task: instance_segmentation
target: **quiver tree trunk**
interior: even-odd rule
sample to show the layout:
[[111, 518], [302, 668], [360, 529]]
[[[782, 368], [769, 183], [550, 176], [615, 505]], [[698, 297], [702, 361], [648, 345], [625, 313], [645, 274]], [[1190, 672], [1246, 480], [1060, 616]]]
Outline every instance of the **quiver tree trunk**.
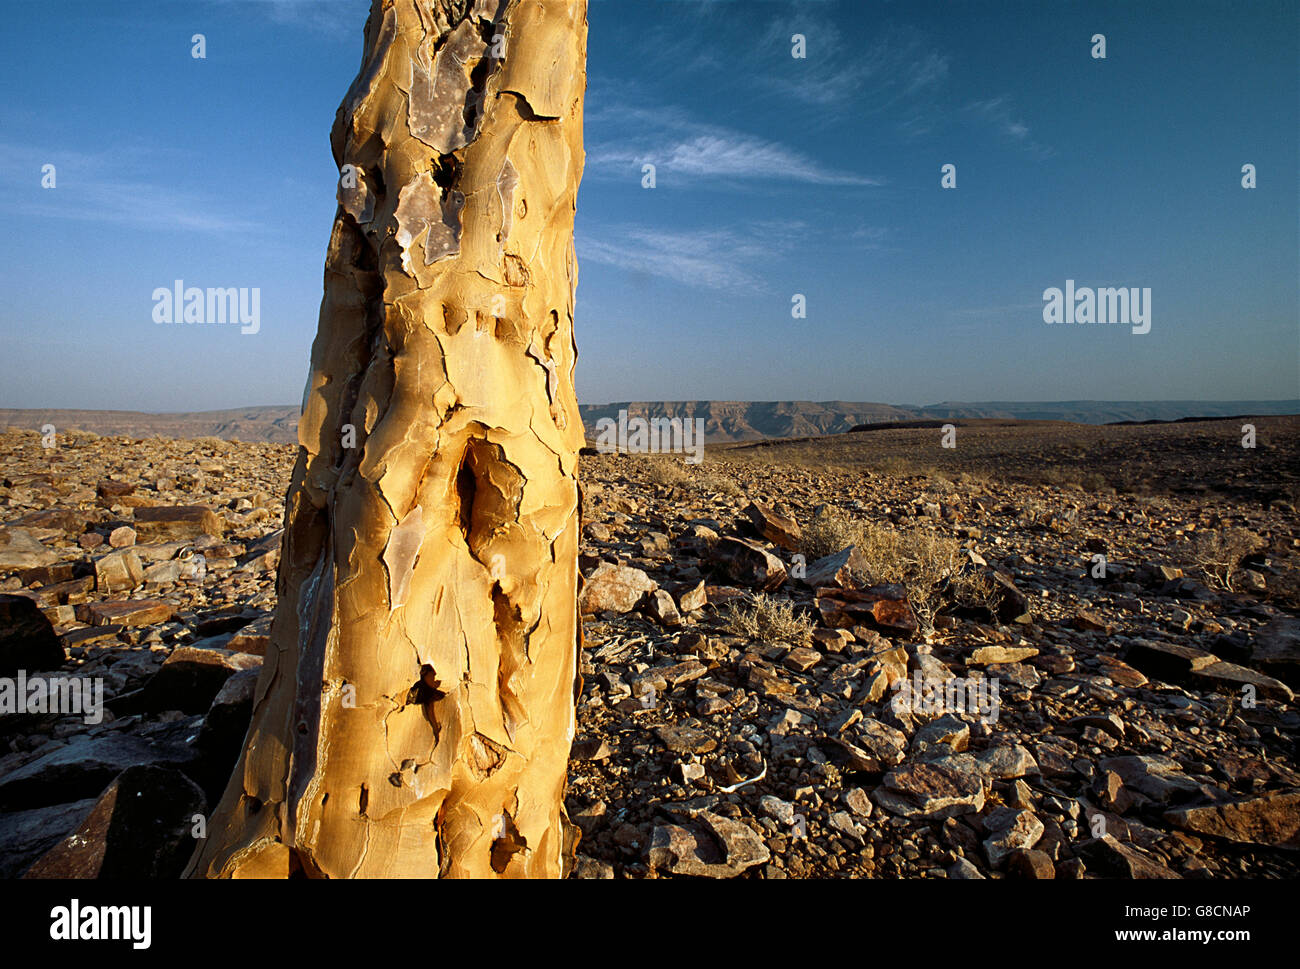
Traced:
[[563, 796], [578, 684], [577, 455], [583, 436], [573, 385], [574, 210], [583, 161], [581, 138], [586, 32], [585, 0], [372, 0], [362, 69], [336, 117], [331, 143], [341, 172], [338, 209], [328, 250], [324, 295], [299, 433], [300, 449], [287, 499], [278, 606], [244, 753], [188, 871], [198, 877], [560, 876], [569, 838]]

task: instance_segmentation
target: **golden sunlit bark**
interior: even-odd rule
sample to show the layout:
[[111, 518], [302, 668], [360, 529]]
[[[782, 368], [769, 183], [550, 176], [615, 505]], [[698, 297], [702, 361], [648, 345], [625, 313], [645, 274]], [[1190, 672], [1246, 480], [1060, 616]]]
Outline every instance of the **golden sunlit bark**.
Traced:
[[562, 803], [578, 681], [577, 454], [583, 438], [573, 385], [574, 211], [581, 171], [586, 42], [586, 0], [372, 0], [362, 68], [338, 113], [331, 139], [341, 173], [338, 211], [328, 249], [324, 295], [299, 434], [300, 449], [288, 497], [276, 616], [244, 753], [190, 867], [194, 877], [315, 877], [561, 876], [570, 834]]

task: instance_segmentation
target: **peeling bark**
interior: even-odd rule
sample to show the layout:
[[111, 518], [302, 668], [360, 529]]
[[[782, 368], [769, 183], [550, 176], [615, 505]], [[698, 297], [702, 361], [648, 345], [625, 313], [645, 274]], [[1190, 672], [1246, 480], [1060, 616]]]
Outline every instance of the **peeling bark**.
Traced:
[[[557, 877], [574, 838], [561, 804], [578, 687], [577, 454], [583, 439], [573, 384], [574, 208], [582, 167], [582, 100], [585, 84], [586, 4], [581, 0], [372, 0], [361, 71], [340, 108], [331, 136], [337, 164], [355, 166], [356, 184], [342, 189], [327, 256], [324, 296], [299, 434], [300, 449], [288, 496], [276, 615], [244, 753], [189, 870], [193, 877]], [[356, 428], [356, 448], [341, 446], [346, 423]]]

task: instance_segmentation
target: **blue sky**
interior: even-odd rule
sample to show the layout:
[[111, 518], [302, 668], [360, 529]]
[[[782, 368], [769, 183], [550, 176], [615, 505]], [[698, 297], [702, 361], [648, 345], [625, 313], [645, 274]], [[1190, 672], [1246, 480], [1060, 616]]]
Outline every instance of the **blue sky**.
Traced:
[[[579, 396], [587, 404], [632, 399], [865, 400], [921, 404], [944, 400], [1247, 399], [1300, 397], [1299, 8], [1295, 2], [939, 3], [592, 0], [590, 15], [585, 174], [577, 205]], [[358, 68], [368, 0], [48, 0], [8, 5], [0, 44], [0, 181], [11, 223], [0, 241], [6, 298], [0, 304], [0, 406], [180, 410], [298, 401], [317, 319], [337, 175], [327, 141], [335, 110]], [[261, 331], [154, 325], [152, 291], [179, 278], [189, 285], [261, 288]], [[1069, 279], [1081, 286], [1150, 287], [1153, 325], [1143, 336], [1121, 326], [1044, 324], [1042, 292]], [[956, 165], [957, 188], [940, 188], [940, 167]], [[1258, 188], [1240, 187], [1244, 163], [1256, 165]], [[1106, 60], [1091, 57], [1093, 33], [1106, 35]], [[206, 35], [206, 59], [191, 57], [192, 34]], [[656, 188], [642, 188], [642, 164], [656, 164]], [[41, 188], [42, 165], [56, 165], [56, 188]], [[807, 318], [791, 318], [794, 293], [806, 296]], [[790, 56], [794, 33], [806, 36], [807, 58]]]

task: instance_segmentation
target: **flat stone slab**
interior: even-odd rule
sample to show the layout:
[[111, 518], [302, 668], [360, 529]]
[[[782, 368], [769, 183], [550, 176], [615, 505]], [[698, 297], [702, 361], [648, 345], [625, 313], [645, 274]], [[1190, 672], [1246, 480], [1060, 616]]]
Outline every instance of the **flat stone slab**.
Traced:
[[152, 542], [197, 538], [204, 535], [219, 537], [224, 534], [225, 526], [221, 518], [205, 506], [197, 505], [143, 507], [135, 509], [134, 519], [138, 540]]
[[753, 866], [770, 861], [770, 851], [760, 836], [743, 823], [702, 810], [694, 817], [697, 824], [690, 827], [674, 824], [657, 825], [654, 829], [647, 855], [649, 865], [675, 874], [712, 878], [732, 878]]
[[976, 648], [966, 660], [967, 665], [989, 665], [1018, 663], [1024, 660], [1037, 656], [1039, 651], [1032, 647], [1014, 647], [995, 645]]
[[644, 596], [658, 588], [657, 583], [642, 570], [603, 562], [584, 581], [579, 600], [581, 612], [585, 614], [607, 611], [619, 613], [625, 613], [633, 609]]
[[983, 782], [978, 772], [962, 772], [947, 766], [930, 763], [910, 763], [896, 768], [886, 775], [884, 785], [873, 793], [872, 797], [879, 806], [907, 818], [936, 820], [977, 812], [983, 809], [985, 802]]
[[1225, 662], [1217, 662], [1194, 672], [1190, 678], [1193, 685], [1204, 684], [1211, 688], [1221, 689], [1240, 694], [1243, 686], [1251, 686], [1257, 695], [1287, 703], [1294, 699], [1294, 694], [1286, 684], [1279, 680], [1260, 672], [1236, 664]]
[[92, 625], [101, 626], [115, 625], [127, 628], [143, 626], [164, 622], [172, 618], [175, 613], [175, 606], [163, 600], [152, 599], [121, 600], [92, 603], [88, 605], [87, 610]]
[[1131, 644], [1124, 657], [1124, 662], [1149, 676], [1169, 682], [1180, 682], [1196, 671], [1221, 661], [1212, 653], [1191, 647], [1169, 643], [1159, 643], [1145, 640]]
[[1183, 808], [1164, 812], [1165, 820], [1181, 829], [1198, 834], [1212, 836], [1239, 843], [1300, 849], [1300, 790], [1244, 799], [1222, 804]]
[[58, 561], [58, 555], [52, 550], [45, 547], [26, 529], [0, 527], [0, 570], [15, 570], [50, 565]]

